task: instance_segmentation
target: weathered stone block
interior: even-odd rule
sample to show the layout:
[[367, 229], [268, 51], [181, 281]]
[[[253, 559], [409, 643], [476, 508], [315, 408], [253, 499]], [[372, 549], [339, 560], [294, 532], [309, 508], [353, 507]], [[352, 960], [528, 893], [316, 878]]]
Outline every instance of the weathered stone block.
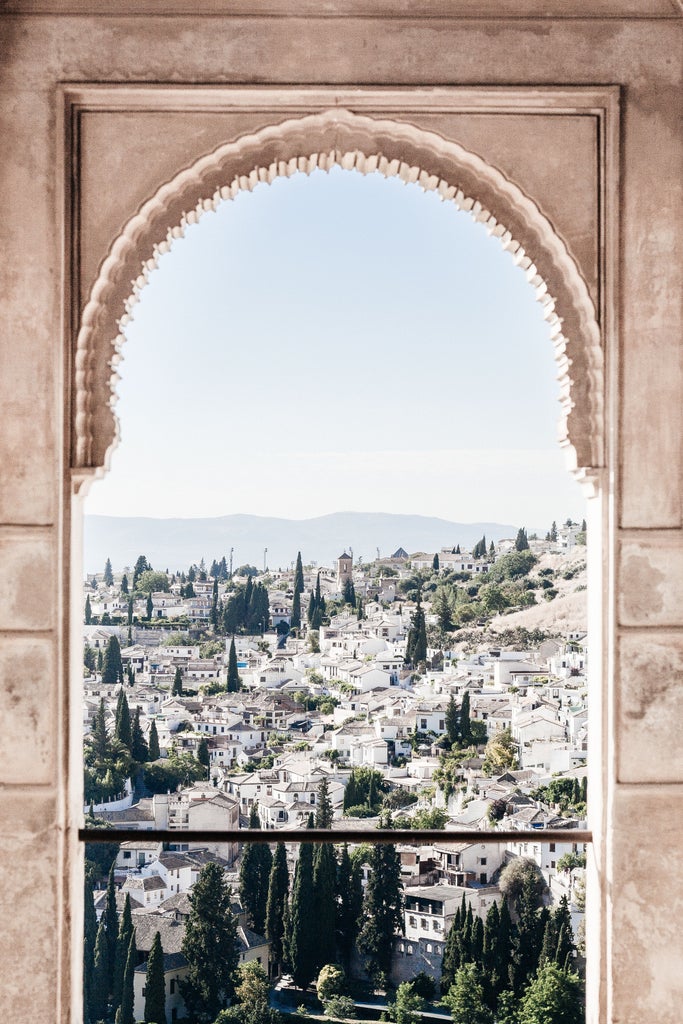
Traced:
[[0, 960], [2, 967], [3, 1012], [10, 1021], [53, 1021], [58, 1019], [57, 1004], [59, 960], [55, 952], [60, 946], [60, 924], [58, 912], [58, 896], [60, 872], [54, 797], [4, 792], [0, 798], [0, 855], [3, 883], [0, 887], [0, 914], [3, 924], [0, 934]]
[[[653, 792], [625, 791], [618, 788], [615, 795], [613, 836], [614, 872], [608, 895], [613, 910], [612, 931], [618, 966], [613, 975], [613, 1012], [610, 1019], [621, 1024], [642, 1024], [646, 1021], [661, 1024], [680, 1024], [683, 999], [683, 934], [680, 923], [683, 913], [683, 859], [679, 856], [683, 837], [683, 794], [678, 790]], [[666, 891], [666, 897], [658, 896], [653, 890]]]
[[677, 633], [652, 635], [640, 633], [621, 635], [618, 646], [619, 671], [616, 736], [619, 780], [626, 782], [683, 782], [683, 749], [680, 742], [680, 732], [683, 719], [683, 636]]
[[620, 544], [618, 598], [618, 617], [620, 625], [633, 626], [683, 626], [683, 537], [676, 531], [650, 539], [624, 541]]
[[54, 643], [44, 638], [6, 638], [0, 649], [0, 746], [4, 754], [0, 765], [0, 784], [23, 783], [47, 784], [55, 778], [56, 725], [55, 704], [56, 688]]
[[41, 630], [53, 628], [55, 613], [55, 570], [57, 554], [54, 534], [47, 530], [13, 528], [4, 530], [0, 529], [0, 579], [4, 580], [0, 591], [0, 630]]

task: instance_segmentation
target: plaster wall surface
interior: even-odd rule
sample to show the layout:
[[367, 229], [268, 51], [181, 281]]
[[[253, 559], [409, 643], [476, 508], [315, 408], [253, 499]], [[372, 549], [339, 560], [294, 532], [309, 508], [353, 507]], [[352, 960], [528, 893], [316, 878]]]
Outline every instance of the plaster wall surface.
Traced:
[[[83, 121], [83, 192], [60, 185], [64, 135], [60, 83], [361, 86], [618, 86], [622, 90], [618, 246], [610, 248], [599, 232], [596, 193], [586, 194], [574, 161], [597, 144], [584, 118], [547, 129], [566, 133], [566, 161], [518, 142], [521, 121], [492, 132], [482, 116], [434, 114], [434, 129], [449, 133], [525, 187], [564, 238], [593, 294], [603, 322], [619, 327], [607, 356], [604, 573], [599, 574], [603, 589], [605, 668], [599, 769], [604, 786], [594, 814], [602, 946], [591, 967], [600, 1019], [610, 1024], [673, 1023], [680, 1019], [683, 763], [674, 745], [680, 735], [683, 615], [683, 449], [681, 339], [681, 11], [667, 0], [547, 3], [539, 13], [537, 5], [410, 3], [298, 5], [276, 0], [258, 13], [244, 0], [230, 17], [217, 13], [215, 3], [168, 3], [161, 18], [139, 4], [101, 4], [15, 1], [0, 8], [0, 230], [2, 318], [0, 329], [0, 730], [1, 960], [4, 1015], [15, 1023], [79, 1020], [71, 1003], [70, 914], [78, 899], [78, 855], [74, 835], [77, 781], [67, 770], [69, 708], [67, 616], [70, 572], [71, 362], [81, 305], [111, 243], [144, 197], [161, 184], [166, 173], [245, 130], [244, 114], [181, 117], [142, 111]], [[83, 215], [82, 248], [74, 254], [64, 229]], [[65, 284], [76, 269], [83, 288], [73, 309], [67, 307]], [[101, 173], [101, 150], [110, 152], [110, 178]]]

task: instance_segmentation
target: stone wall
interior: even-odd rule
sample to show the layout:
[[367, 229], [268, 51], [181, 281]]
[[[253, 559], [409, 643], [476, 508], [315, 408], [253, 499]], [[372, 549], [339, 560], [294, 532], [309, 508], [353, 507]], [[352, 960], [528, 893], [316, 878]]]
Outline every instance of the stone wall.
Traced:
[[[618, 184], [605, 211], [581, 188], [576, 146], [589, 146], [567, 90], [565, 121], [548, 120], [555, 146], [514, 147], [521, 110], [500, 113], [496, 146], [481, 110], [452, 116], [451, 136], [525, 188], [572, 253], [598, 311], [604, 341], [604, 458], [594, 459], [599, 496], [591, 503], [593, 679], [591, 824], [596, 837], [592, 861], [589, 1011], [592, 1024], [673, 1024], [681, 1018], [683, 859], [675, 855], [683, 837], [683, 761], [679, 751], [683, 649], [683, 439], [681, 371], [681, 11], [675, 0], [549, 0], [541, 6], [526, 0], [364, 0], [239, 1], [228, 18], [217, 0], [168, 0], [160, 17], [156, 2], [125, 0], [7, 0], [0, 14], [0, 205], [0, 289], [4, 310], [0, 348], [0, 740], [0, 808], [3, 885], [0, 891], [2, 987], [5, 1016], [16, 1023], [78, 1020], [80, 880], [78, 843], [80, 710], [76, 687], [69, 691], [69, 607], [80, 609], [79, 506], [71, 501], [85, 474], [74, 449], [73, 362], [81, 315], [99, 268], [139, 204], [188, 162], [183, 134], [158, 131], [173, 109], [155, 112], [144, 92], [129, 95], [124, 109], [98, 121], [96, 90], [84, 90], [88, 106], [74, 127], [65, 115], [66, 98], [83, 83], [357, 87], [481, 87], [570, 87], [619, 86], [621, 125], [617, 139], [593, 138], [603, 177]], [[253, 113], [217, 111], [210, 88], [198, 95], [191, 131], [197, 155], [255, 128]], [[394, 118], [413, 124], [415, 111], [403, 109]], [[527, 97], [527, 117], [537, 101], [533, 88]], [[107, 153], [107, 175], [94, 158]], [[562, 325], [569, 340], [580, 325]]]

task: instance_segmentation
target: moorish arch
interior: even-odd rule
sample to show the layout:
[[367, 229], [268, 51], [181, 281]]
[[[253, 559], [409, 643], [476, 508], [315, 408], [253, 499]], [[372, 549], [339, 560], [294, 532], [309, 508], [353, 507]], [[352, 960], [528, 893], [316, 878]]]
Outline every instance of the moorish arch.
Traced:
[[550, 326], [561, 385], [559, 437], [571, 468], [590, 486], [604, 462], [603, 352], [597, 314], [585, 281], [568, 248], [536, 203], [520, 187], [477, 155], [435, 133], [406, 123], [354, 114], [344, 109], [332, 109], [269, 126], [218, 147], [161, 185], [125, 225], [102, 264], [82, 316], [74, 355], [72, 465], [78, 478], [89, 479], [105, 470], [119, 434], [115, 411], [117, 375], [125, 326], [159, 256], [203, 213], [262, 182], [337, 165], [364, 173], [377, 171], [434, 191], [483, 224], [524, 270]]

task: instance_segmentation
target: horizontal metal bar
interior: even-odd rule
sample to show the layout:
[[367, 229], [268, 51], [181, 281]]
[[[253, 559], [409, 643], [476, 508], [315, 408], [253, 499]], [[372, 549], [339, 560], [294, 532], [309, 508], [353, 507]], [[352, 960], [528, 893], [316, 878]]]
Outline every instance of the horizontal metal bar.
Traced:
[[288, 831], [247, 829], [231, 830], [167, 830], [107, 829], [81, 828], [78, 833], [79, 841], [91, 843], [154, 841], [177, 844], [184, 842], [203, 843], [266, 842], [272, 844], [279, 842], [294, 843], [382, 843], [430, 845], [436, 843], [488, 843], [531, 842], [592, 843], [592, 832], [578, 829], [512, 830], [414, 830], [378, 829], [374, 830], [334, 829], [304, 829]]

